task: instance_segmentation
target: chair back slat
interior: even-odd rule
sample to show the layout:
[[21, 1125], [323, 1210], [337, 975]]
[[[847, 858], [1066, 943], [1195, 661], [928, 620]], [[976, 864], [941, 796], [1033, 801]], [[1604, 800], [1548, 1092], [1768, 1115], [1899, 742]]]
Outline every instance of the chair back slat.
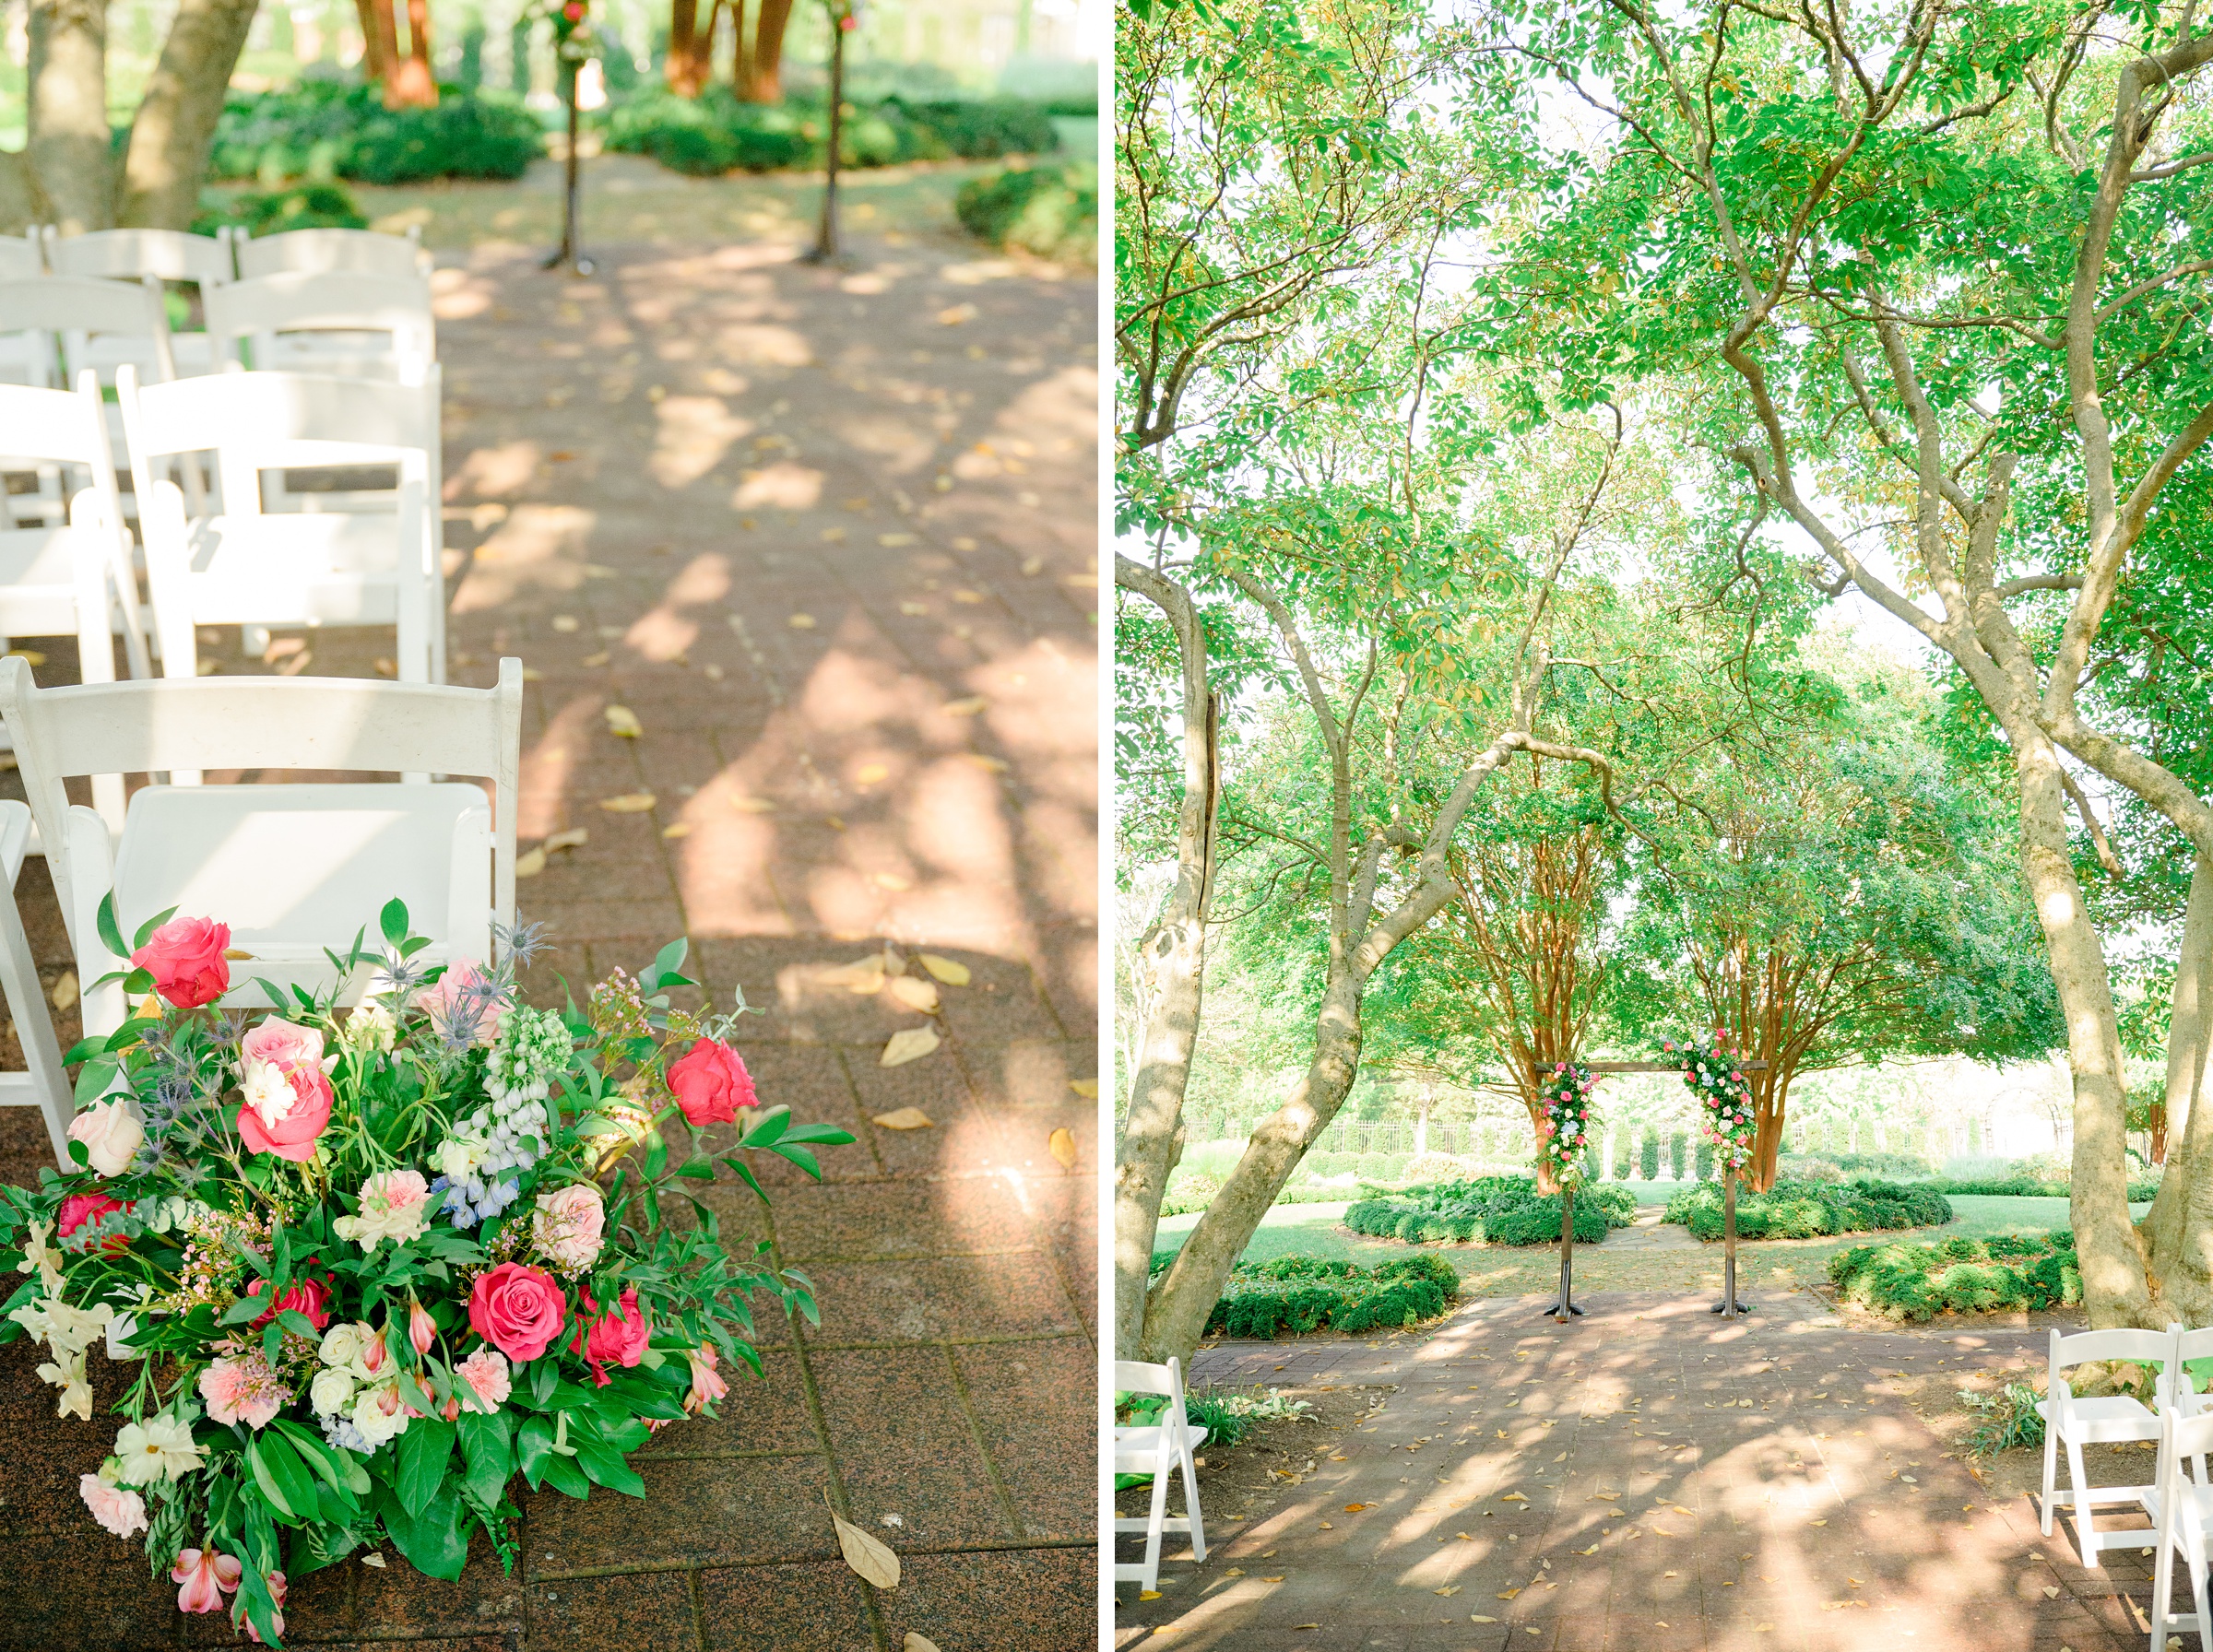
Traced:
[[219, 238], [160, 229], [119, 229], [50, 240], [47, 255], [56, 275], [132, 280], [151, 277], [160, 280], [193, 282], [207, 287], [231, 279], [231, 262], [227, 249]]
[[148, 336], [166, 334], [166, 321], [157, 293], [145, 286], [83, 277], [56, 275], [22, 277], [0, 281], [0, 331], [39, 330]]
[[41, 244], [34, 237], [27, 236], [0, 235], [0, 277], [8, 279], [37, 276], [45, 272]]
[[[96, 384], [89, 399], [83, 392], [0, 384], [0, 456], [80, 465], [97, 472], [110, 456]], [[111, 463], [107, 473], [112, 486], [113, 474]]]
[[2051, 1336], [2051, 1372], [2054, 1376], [2066, 1368], [2089, 1363], [2124, 1360], [2142, 1362], [2164, 1361], [2172, 1356], [2173, 1345], [2172, 1332], [2117, 1328], [2064, 1336], [2054, 1328]]
[[160, 457], [211, 449], [250, 454], [300, 442], [334, 442], [358, 447], [426, 448], [436, 443], [437, 384], [415, 385], [290, 372], [232, 372], [140, 386], [125, 401], [126, 412], [135, 405], [129, 434], [135, 454]]
[[354, 273], [407, 277], [424, 276], [428, 261], [417, 239], [351, 229], [325, 227], [290, 230], [237, 242], [236, 253], [239, 276], [247, 280], [286, 272], [314, 274]]
[[[421, 277], [350, 272], [288, 271], [243, 280], [207, 294], [206, 312], [208, 331], [230, 360], [236, 339], [310, 331], [388, 333], [396, 371], [403, 383], [417, 382], [435, 355], [435, 338], [428, 283]], [[272, 364], [257, 360], [257, 368]]]

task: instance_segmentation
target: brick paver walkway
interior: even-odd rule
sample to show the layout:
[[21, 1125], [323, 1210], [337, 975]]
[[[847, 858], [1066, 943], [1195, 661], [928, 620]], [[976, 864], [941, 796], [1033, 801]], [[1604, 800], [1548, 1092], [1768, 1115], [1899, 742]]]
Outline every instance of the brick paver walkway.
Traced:
[[1429, 1334], [1312, 1345], [1227, 1343], [1200, 1352], [1197, 1383], [1382, 1386], [1395, 1389], [1382, 1411], [1352, 1426], [1273, 1509], [1243, 1524], [1209, 1524], [1216, 1547], [1195, 1567], [1187, 1540], [1170, 1539], [1159, 1600], [1140, 1603], [1120, 1585], [1118, 1647], [1492, 1652], [1550, 1649], [1920, 1649], [2004, 1648], [2100, 1652], [2144, 1646], [2149, 1558], [2107, 1552], [2100, 1573], [2077, 1564], [2069, 1518], [2045, 1540], [2027, 1502], [1997, 1506], [1885, 1380], [1899, 1374], [1990, 1368], [2021, 1358], [2041, 1333], [1892, 1334], [1846, 1330], [1803, 1296], [1769, 1295], [1752, 1318], [1725, 1326], [1699, 1301], [1657, 1292], [1608, 1292], [1584, 1299], [1590, 1316], [1566, 1328], [1535, 1316], [1533, 1299], [1473, 1304]]
[[[858, 1144], [825, 1153], [826, 1186], [775, 1175], [773, 1212], [720, 1190], [732, 1235], [761, 1234], [819, 1283], [821, 1330], [767, 1329], [765, 1382], [734, 1375], [723, 1419], [667, 1429], [641, 1458], [648, 1499], [525, 1497], [524, 1564], [511, 1578], [481, 1552], [457, 1585], [349, 1564], [294, 1586], [288, 1645], [414, 1642], [447, 1652], [898, 1648], [910, 1631], [945, 1649], [1095, 1645], [1094, 1103], [1073, 1087], [1095, 1072], [1095, 285], [1019, 272], [945, 240], [862, 247], [854, 268], [811, 270], [783, 247], [605, 248], [593, 283], [544, 275], [516, 248], [446, 256], [437, 279], [445, 384], [454, 679], [487, 684], [503, 653], [528, 665], [522, 844], [579, 826], [590, 834], [520, 887], [522, 916], [547, 921], [561, 947], [533, 985], [638, 965], [680, 933], [720, 1006], [737, 986], [766, 1012], [742, 1044], [763, 1097], [856, 1130]], [[86, 1518], [75, 1483], [106, 1452], [114, 1423], [58, 1422], [20, 1341], [0, 1354], [0, 1645], [83, 1649], [207, 1644], [229, 1626], [176, 1611], [173, 1587]], [[891, 1070], [876, 1064], [886, 1035], [926, 1020], [885, 993], [863, 998], [817, 977], [885, 945], [964, 961], [973, 984], [942, 989], [937, 1053]], [[839, 1562], [824, 1500], [903, 1553], [901, 1587], [873, 1591]], [[310, 671], [369, 675], [389, 631], [309, 635]], [[67, 964], [49, 884], [34, 862], [22, 895], [51, 984]], [[33, 1115], [0, 1114], [0, 1174], [30, 1180], [44, 1151]], [[21, 640], [53, 655], [41, 680], [72, 679], [70, 643]], [[912, 1104], [934, 1126], [899, 1134], [868, 1120]], [[617, 702], [636, 713], [643, 738], [611, 736], [603, 713]], [[1075, 1133], [1072, 1171], [1047, 1150], [1056, 1127]], [[644, 792], [651, 809], [609, 813], [599, 800]], [[246, 670], [231, 631], [207, 652]]]

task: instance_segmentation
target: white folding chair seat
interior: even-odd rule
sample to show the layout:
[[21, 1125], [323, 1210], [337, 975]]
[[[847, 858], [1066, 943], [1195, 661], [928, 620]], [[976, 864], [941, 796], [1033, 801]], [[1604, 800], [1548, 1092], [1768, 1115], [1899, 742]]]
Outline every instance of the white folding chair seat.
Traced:
[[[2181, 1406], [2162, 1407], [2154, 1483], [2140, 1501], [2153, 1522], [2153, 1543], [2157, 1551], [2149, 1622], [2150, 1652], [2166, 1652], [2174, 1557], [2181, 1554], [2190, 1575], [2201, 1652], [2213, 1647], [2213, 1611], [2208, 1611], [2207, 1586], [2208, 1529], [2213, 1528], [2213, 1486], [2187, 1478], [2183, 1464], [2193, 1459], [2202, 1465], [2213, 1444], [2213, 1410], [2186, 1414]], [[2127, 1534], [2140, 1545], [2145, 1533]], [[2180, 1326], [2172, 1330], [2179, 1340]]]
[[[515, 817], [520, 743], [521, 663], [503, 659], [498, 687], [485, 690], [311, 677], [179, 679], [40, 690], [18, 657], [0, 660], [0, 712], [14, 737], [26, 793], [45, 839], [80, 979], [87, 1033], [112, 1031], [128, 1012], [118, 983], [91, 985], [117, 967], [97, 931], [98, 906], [111, 893], [124, 935], [167, 908], [230, 924], [235, 944], [254, 957], [234, 966], [225, 1004], [266, 1006], [255, 976], [319, 987], [329, 984], [323, 947], [343, 950], [395, 895], [406, 902], [416, 931], [432, 940], [423, 962], [488, 957], [494, 924], [513, 925]], [[456, 781], [202, 785], [194, 783], [206, 769], [432, 773], [491, 779], [495, 792]], [[67, 801], [67, 777], [166, 772], [173, 778], [141, 787], [120, 820]], [[364, 982], [347, 983], [349, 1001]]]
[[234, 231], [233, 246], [239, 277], [246, 280], [290, 271], [322, 274], [344, 272], [427, 278], [432, 266], [430, 256], [420, 246], [420, 229], [412, 226], [403, 237], [375, 231], [330, 227], [303, 229], [253, 239]]
[[[1114, 1581], [1136, 1581], [1144, 1591], [1156, 1589], [1162, 1537], [1166, 1531], [1189, 1533], [1196, 1560], [1203, 1562], [1207, 1553], [1193, 1453], [1208, 1438], [1208, 1431], [1189, 1422], [1179, 1360], [1172, 1358], [1164, 1364], [1117, 1361], [1115, 1381], [1117, 1390], [1168, 1397], [1159, 1423], [1115, 1428], [1113, 1472], [1152, 1475], [1152, 1493], [1148, 1515], [1142, 1519], [1118, 1517], [1113, 1524], [1116, 1534], [1143, 1534], [1145, 1545], [1142, 1563], [1115, 1564]], [[1186, 1516], [1170, 1517], [1166, 1512], [1166, 1482], [1178, 1470], [1183, 1478]]]
[[385, 379], [410, 384], [421, 384], [435, 355], [434, 325], [427, 280], [419, 274], [390, 275], [350, 271], [287, 271], [243, 280], [207, 294], [207, 327], [225, 363], [240, 360], [239, 342], [249, 339], [254, 369]]
[[[288, 373], [234, 372], [141, 388], [126, 372], [119, 394], [141, 510], [151, 599], [167, 676], [196, 676], [196, 625], [237, 623], [251, 631], [275, 626], [396, 625], [398, 678], [414, 682], [444, 680], [444, 596], [438, 517], [438, 372], [433, 365], [423, 385], [410, 386]], [[396, 469], [397, 485], [376, 515], [351, 511], [264, 511], [264, 473], [331, 466]], [[187, 518], [184, 499], [151, 474], [152, 462], [213, 449], [220, 486], [220, 510]]]
[[2062, 1373], [2082, 1363], [2115, 1361], [2161, 1362], [2157, 1393], [2162, 1410], [2176, 1372], [2174, 1334], [2132, 1329], [2113, 1329], [2065, 1336], [2052, 1331], [2046, 1398], [2036, 1409], [2046, 1423], [2042, 1493], [2040, 1504], [2042, 1532], [2050, 1536], [2054, 1510], [2057, 1454], [2063, 1447], [2067, 1455], [2071, 1484], [2067, 1498], [2076, 1509], [2079, 1550], [2084, 1566], [2099, 1570], [2098, 1553], [2104, 1549], [2142, 1544], [2142, 1531], [2099, 1532], [2093, 1514], [2100, 1505], [2140, 1503], [2149, 1486], [2093, 1486], [2088, 1479], [2082, 1450], [2086, 1445], [2156, 1441], [2160, 1435], [2160, 1419], [2138, 1400], [2124, 1396], [2077, 1398]]

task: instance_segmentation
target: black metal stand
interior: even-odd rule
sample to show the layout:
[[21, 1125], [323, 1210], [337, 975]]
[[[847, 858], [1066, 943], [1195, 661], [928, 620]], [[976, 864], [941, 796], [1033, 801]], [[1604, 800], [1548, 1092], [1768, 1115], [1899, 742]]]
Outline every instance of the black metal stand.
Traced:
[[550, 270], [567, 265], [579, 276], [591, 276], [596, 266], [581, 252], [580, 212], [579, 115], [576, 96], [581, 64], [563, 60], [562, 65], [566, 108], [566, 143], [563, 218], [561, 246], [540, 267]]
[[830, 66], [828, 134], [825, 186], [817, 242], [812, 250], [801, 261], [816, 265], [833, 264], [839, 257], [837, 206], [837, 185], [842, 119], [843, 60], [846, 30], [834, 5], [832, 8], [832, 52]]
[[1582, 1316], [1586, 1311], [1572, 1303], [1573, 1229], [1573, 1188], [1562, 1188], [1563, 1210], [1560, 1247], [1560, 1278], [1557, 1299], [1543, 1310], [1543, 1314], [1565, 1324], [1571, 1316]]
[[1733, 1168], [1725, 1173], [1724, 1214], [1724, 1289], [1722, 1299], [1710, 1308], [1710, 1312], [1730, 1319], [1753, 1311], [1752, 1305], [1740, 1300], [1736, 1289], [1736, 1172]]

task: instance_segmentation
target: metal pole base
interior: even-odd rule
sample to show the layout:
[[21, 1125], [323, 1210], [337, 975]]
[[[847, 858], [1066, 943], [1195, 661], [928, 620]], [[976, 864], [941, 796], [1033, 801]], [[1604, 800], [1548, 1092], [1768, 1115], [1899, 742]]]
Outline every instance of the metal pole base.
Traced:
[[1582, 1316], [1586, 1314], [1583, 1308], [1570, 1302], [1566, 1307], [1564, 1314], [1560, 1304], [1556, 1301], [1553, 1304], [1546, 1306], [1541, 1311], [1541, 1316], [1554, 1317], [1558, 1318], [1567, 1316]]
[[[1710, 1312], [1716, 1315], [1723, 1315], [1729, 1313], [1731, 1305], [1726, 1297], [1710, 1307]], [[1748, 1314], [1755, 1310], [1753, 1305], [1739, 1299], [1734, 1304], [1734, 1311], [1738, 1314]]]

